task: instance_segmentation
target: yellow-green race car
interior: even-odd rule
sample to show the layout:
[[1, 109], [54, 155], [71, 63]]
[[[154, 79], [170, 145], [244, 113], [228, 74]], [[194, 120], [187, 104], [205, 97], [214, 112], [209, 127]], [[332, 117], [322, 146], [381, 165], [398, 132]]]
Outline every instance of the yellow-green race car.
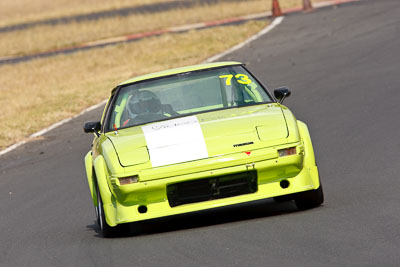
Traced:
[[89, 122], [84, 125], [84, 131], [94, 133], [92, 149], [85, 157], [86, 172], [91, 195], [102, 234], [106, 237], [113, 235], [117, 225], [160, 217], [214, 208], [273, 197], [277, 200], [293, 200], [299, 209], [313, 208], [323, 203], [323, 194], [310, 137], [306, 124], [296, 119], [289, 109], [280, 103], [291, 94], [287, 86], [276, 89], [273, 97], [261, 83], [240, 62], [220, 62], [173, 69], [137, 77], [121, 83], [113, 90], [103, 113], [101, 121]]

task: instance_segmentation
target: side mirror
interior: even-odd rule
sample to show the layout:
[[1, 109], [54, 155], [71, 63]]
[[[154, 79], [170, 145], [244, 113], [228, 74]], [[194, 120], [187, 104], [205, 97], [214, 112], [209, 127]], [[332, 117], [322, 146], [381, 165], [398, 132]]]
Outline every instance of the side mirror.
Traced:
[[90, 133], [92, 132], [99, 136], [98, 132], [101, 130], [101, 125], [100, 121], [97, 121], [93, 122], [88, 122], [84, 124], [83, 129], [85, 133]]
[[280, 102], [278, 103], [282, 103], [285, 98], [290, 96], [291, 92], [289, 88], [285, 86], [284, 87], [280, 87], [274, 90], [274, 94], [275, 98]]

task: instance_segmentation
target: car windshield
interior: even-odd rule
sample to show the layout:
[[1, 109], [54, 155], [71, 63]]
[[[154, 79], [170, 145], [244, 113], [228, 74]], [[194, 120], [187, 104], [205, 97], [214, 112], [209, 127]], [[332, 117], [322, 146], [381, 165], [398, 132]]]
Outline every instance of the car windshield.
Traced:
[[173, 76], [140, 82], [125, 86], [120, 89], [110, 109], [109, 116], [108, 130], [124, 128], [136, 125], [199, 113], [217, 110], [241, 107], [251, 105], [265, 103], [272, 101], [266, 92], [256, 79], [241, 66], [226, 66], [228, 67], [210, 69], [179, 74]]

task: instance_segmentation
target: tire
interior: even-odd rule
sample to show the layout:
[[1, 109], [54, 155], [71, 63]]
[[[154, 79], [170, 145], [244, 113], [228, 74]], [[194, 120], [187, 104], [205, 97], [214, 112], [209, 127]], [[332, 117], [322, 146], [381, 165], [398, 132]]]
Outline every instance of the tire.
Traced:
[[100, 227], [100, 223], [99, 210], [99, 206], [95, 206], [96, 221], [96, 222]]
[[322, 185], [321, 183], [318, 189], [297, 193], [294, 198], [295, 203], [298, 209], [303, 210], [314, 208], [320, 205], [324, 202], [324, 197]]
[[103, 206], [103, 204], [100, 193], [99, 194], [99, 189], [98, 187], [96, 188], [97, 194], [97, 204], [96, 211], [97, 221], [100, 228], [102, 234], [104, 238], [112, 237], [114, 234], [114, 228], [108, 225], [106, 221]]

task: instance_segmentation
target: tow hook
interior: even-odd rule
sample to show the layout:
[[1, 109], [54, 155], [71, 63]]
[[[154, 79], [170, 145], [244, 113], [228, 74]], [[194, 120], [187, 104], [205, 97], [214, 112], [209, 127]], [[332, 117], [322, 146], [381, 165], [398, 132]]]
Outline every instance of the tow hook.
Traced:
[[246, 168], [247, 170], [251, 169], [255, 169], [255, 163], [254, 162], [252, 163], [248, 163], [246, 164]]

